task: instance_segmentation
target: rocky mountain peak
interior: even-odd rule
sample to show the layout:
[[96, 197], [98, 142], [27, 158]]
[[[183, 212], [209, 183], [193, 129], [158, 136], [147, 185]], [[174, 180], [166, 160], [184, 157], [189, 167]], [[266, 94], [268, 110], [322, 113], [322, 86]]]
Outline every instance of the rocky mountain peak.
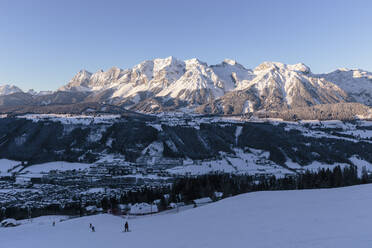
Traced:
[[196, 58], [191, 58], [193, 59], [185, 60], [186, 67], [202, 66], [208, 66], [207, 63], [203, 62]]
[[302, 63], [296, 63], [298, 64], [288, 65], [287, 66], [289, 70], [291, 70], [301, 72], [306, 74], [311, 72], [310, 68], [304, 64]]
[[295, 71], [303, 73], [310, 73], [311, 71], [309, 67], [302, 63], [292, 64], [286, 64], [278, 62], [264, 62], [262, 63], [254, 69], [255, 72], [270, 71], [268, 70], [277, 71]]
[[16, 86], [7, 84], [3, 84], [5, 85], [0, 85], [0, 95], [9, 95], [14, 93], [23, 92], [21, 89]]

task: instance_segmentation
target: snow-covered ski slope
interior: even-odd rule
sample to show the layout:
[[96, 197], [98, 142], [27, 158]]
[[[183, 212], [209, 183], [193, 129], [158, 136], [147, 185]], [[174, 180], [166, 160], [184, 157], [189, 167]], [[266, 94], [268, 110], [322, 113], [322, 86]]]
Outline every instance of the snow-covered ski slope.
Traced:
[[[345, 188], [293, 191], [259, 192], [240, 195], [207, 205], [173, 214], [160, 214], [152, 216], [141, 217], [129, 220], [130, 233], [122, 233], [125, 219], [105, 214], [80, 218], [57, 223], [54, 228], [51, 223], [26, 224], [12, 228], [0, 228], [0, 247], [24, 248], [22, 247], [55, 248], [86, 248], [103, 247], [107, 248], [128, 247], [156, 247], [185, 248], [208, 247], [214, 248], [223, 247], [237, 247], [314, 248], [372, 247], [372, 213], [371, 209], [372, 201], [372, 184]], [[95, 226], [96, 233], [89, 232], [89, 222]]]

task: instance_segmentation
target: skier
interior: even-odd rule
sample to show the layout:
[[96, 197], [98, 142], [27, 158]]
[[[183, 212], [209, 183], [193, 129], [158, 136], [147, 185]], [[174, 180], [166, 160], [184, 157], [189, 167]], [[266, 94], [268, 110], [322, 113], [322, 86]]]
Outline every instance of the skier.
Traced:
[[91, 230], [92, 228], [92, 224], [90, 222], [89, 227]]
[[124, 232], [129, 232], [129, 226], [127, 220], [125, 224], [125, 228]]
[[92, 228], [92, 232], [95, 232], [95, 228], [92, 224], [91, 230]]
[[53, 221], [52, 225], [54, 228], [55, 224], [55, 221]]

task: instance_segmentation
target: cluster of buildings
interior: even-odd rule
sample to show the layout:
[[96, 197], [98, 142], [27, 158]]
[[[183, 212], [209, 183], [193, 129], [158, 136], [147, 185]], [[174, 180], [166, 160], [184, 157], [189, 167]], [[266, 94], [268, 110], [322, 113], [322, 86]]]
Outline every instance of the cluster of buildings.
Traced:
[[118, 198], [127, 191], [137, 189], [146, 186], [152, 186], [156, 187], [168, 184], [172, 182], [172, 178], [163, 170], [147, 167], [139, 167], [128, 164], [106, 163], [99, 163], [92, 166], [88, 169], [80, 170], [69, 170], [65, 171], [57, 170], [52, 170], [47, 172], [35, 173], [26, 173], [18, 172], [1, 177], [0, 174], [0, 210], [2, 207], [37, 208], [41, 208], [55, 204], [64, 205], [79, 202], [87, 203], [99, 201], [104, 197], [113, 197]]

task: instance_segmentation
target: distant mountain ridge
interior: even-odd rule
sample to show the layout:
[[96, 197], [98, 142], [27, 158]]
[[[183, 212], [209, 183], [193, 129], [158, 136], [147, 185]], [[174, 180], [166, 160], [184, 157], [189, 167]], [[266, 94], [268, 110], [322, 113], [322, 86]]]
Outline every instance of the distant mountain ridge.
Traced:
[[216, 65], [210, 65], [197, 59], [193, 59], [182, 61], [172, 57], [161, 59], [147, 60], [129, 69], [124, 70], [117, 67], [113, 67], [106, 71], [100, 70], [94, 73], [83, 70], [79, 71], [68, 83], [54, 92], [38, 93], [31, 91], [25, 93], [15, 86], [0, 86], [0, 106], [9, 106], [30, 105], [41, 106], [45, 105], [72, 104], [84, 102], [94, 102], [120, 106], [130, 110], [151, 113], [167, 111], [180, 111], [210, 114], [241, 114], [254, 113], [258, 111], [279, 111], [309, 107], [321, 104], [334, 104], [352, 102], [360, 103], [368, 106], [372, 106], [372, 73], [361, 70], [340, 69], [326, 74], [313, 74], [308, 66], [301, 63], [292, 65], [288, 65], [277, 62], [264, 62], [252, 70], [245, 67], [233, 60], [227, 59]]
[[22, 90], [16, 86], [7, 84], [3, 84], [5, 85], [0, 85], [0, 95], [7, 95], [15, 93], [22, 92]]

